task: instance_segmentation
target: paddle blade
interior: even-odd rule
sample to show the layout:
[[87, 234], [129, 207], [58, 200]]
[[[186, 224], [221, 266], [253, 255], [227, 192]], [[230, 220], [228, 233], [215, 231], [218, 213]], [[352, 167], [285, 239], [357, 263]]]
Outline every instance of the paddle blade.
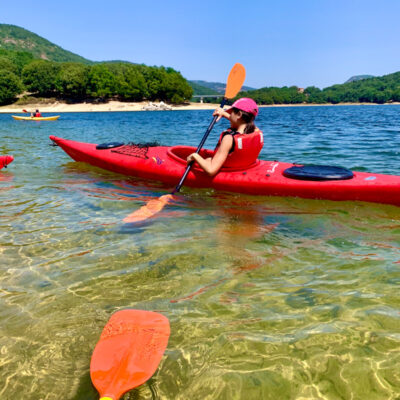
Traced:
[[236, 63], [232, 68], [229, 74], [227, 81], [225, 94], [225, 98], [230, 99], [235, 97], [239, 92], [245, 80], [245, 76], [246, 74], [244, 66], [240, 63]]
[[169, 321], [166, 317], [158, 313], [140, 310], [129, 309], [114, 313], [104, 328], [100, 338], [93, 352], [90, 365], [90, 373], [92, 381], [102, 399], [118, 400], [123, 394], [147, 381], [155, 372], [160, 362], [167, 345], [170, 333]]
[[169, 194], [168, 195], [164, 195], [156, 199], [152, 199], [146, 204], [123, 219], [124, 223], [134, 223], [144, 221], [158, 213], [164, 208], [166, 204], [173, 200], [173, 195]]

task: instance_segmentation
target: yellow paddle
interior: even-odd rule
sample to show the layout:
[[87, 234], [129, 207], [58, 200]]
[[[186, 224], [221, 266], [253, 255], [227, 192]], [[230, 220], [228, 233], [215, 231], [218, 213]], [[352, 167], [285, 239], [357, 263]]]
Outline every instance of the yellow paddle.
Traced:
[[[171, 194], [161, 196], [157, 199], [150, 200], [148, 203], [124, 218], [123, 221], [127, 223], [133, 223], [143, 221], [153, 216], [164, 208], [166, 204], [173, 200], [173, 195], [178, 192], [181, 188], [194, 162], [192, 161], [187, 167], [180, 181]], [[240, 63], [236, 63], [231, 70], [228, 77], [226, 87], [225, 94], [220, 106], [222, 108], [228, 99], [234, 98], [239, 92], [245, 80], [245, 68]], [[218, 117], [215, 115], [212, 121], [206, 131], [195, 153], [199, 153], [205, 142], [208, 136], [215, 124]]]

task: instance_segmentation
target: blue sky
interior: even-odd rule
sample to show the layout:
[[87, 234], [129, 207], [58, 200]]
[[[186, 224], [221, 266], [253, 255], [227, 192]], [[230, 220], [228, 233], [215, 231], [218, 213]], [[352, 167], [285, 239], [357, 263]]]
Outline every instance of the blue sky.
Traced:
[[313, 85], [321, 88], [346, 81], [350, 76], [363, 74], [380, 75], [400, 71], [400, 0], [331, 0], [275, 0], [231, 1], [151, 0], [146, 1], [128, 0], [109, 1], [99, 0], [71, 0], [64, 2], [44, 0], [38, 2], [0, 0], [0, 22], [21, 26], [81, 56], [95, 61], [119, 59], [150, 65], [170, 66], [181, 72], [184, 78], [224, 82], [233, 64], [239, 62], [245, 66], [247, 73], [245, 85], [254, 87], [294, 85], [302, 87]]

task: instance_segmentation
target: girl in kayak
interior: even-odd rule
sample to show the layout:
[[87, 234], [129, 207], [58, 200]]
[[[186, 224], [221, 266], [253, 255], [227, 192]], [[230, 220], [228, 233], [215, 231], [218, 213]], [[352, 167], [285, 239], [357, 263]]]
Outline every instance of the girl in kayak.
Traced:
[[258, 107], [255, 101], [249, 98], [241, 98], [233, 103], [232, 107], [226, 110], [218, 108], [214, 111], [213, 116], [217, 116], [217, 122], [223, 117], [230, 121], [230, 128], [221, 134], [213, 156], [205, 159], [197, 153], [190, 154], [187, 158], [188, 163], [194, 161], [209, 175], [214, 177], [222, 167], [233, 170], [246, 168], [254, 164], [263, 146], [263, 137], [262, 132], [254, 125], [254, 120], [258, 113]]

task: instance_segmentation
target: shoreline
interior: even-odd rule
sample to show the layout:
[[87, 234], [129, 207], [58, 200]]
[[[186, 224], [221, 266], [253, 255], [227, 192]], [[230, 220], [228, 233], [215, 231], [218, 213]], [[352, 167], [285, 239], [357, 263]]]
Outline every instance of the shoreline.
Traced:
[[[39, 109], [41, 113], [52, 113], [85, 112], [110, 112], [133, 111], [147, 111], [143, 109], [149, 105], [148, 101], [140, 102], [128, 102], [110, 101], [106, 103], [101, 103], [97, 104], [84, 102], [82, 103], [69, 104], [57, 101], [56, 102], [47, 104], [43, 103], [36, 103], [21, 105], [11, 104], [13, 105], [0, 106], [0, 113], [23, 113], [22, 109], [32, 110]], [[191, 104], [176, 106], [172, 106], [172, 110], [186, 110], [209, 109], [215, 109], [216, 105], [195, 103], [189, 103]], [[152, 104], [159, 106], [159, 102], [153, 102]], [[153, 111], [165, 111], [161, 109]]]
[[[128, 102], [110, 101], [107, 103], [96, 104], [90, 103], [83, 103], [69, 104], [56, 101], [57, 102], [46, 104], [41, 104], [35, 103], [23, 105], [12, 105], [0, 106], [0, 113], [14, 113], [23, 114], [23, 109], [38, 109], [43, 113], [51, 113], [84, 112], [97, 112], [150, 111], [142, 109], [147, 106], [150, 102]], [[327, 104], [286, 104], [260, 105], [259, 108], [276, 107], [308, 107], [347, 106], [362, 106], [385, 105], [398, 105], [400, 102], [379, 104], [377, 103], [349, 103]], [[176, 106], [171, 106], [171, 110], [165, 110], [168, 111], [197, 110], [213, 110], [220, 105], [217, 103], [188, 103], [188, 104]], [[159, 102], [153, 102], [154, 105], [159, 105]], [[165, 111], [161, 109], [152, 111]]]

